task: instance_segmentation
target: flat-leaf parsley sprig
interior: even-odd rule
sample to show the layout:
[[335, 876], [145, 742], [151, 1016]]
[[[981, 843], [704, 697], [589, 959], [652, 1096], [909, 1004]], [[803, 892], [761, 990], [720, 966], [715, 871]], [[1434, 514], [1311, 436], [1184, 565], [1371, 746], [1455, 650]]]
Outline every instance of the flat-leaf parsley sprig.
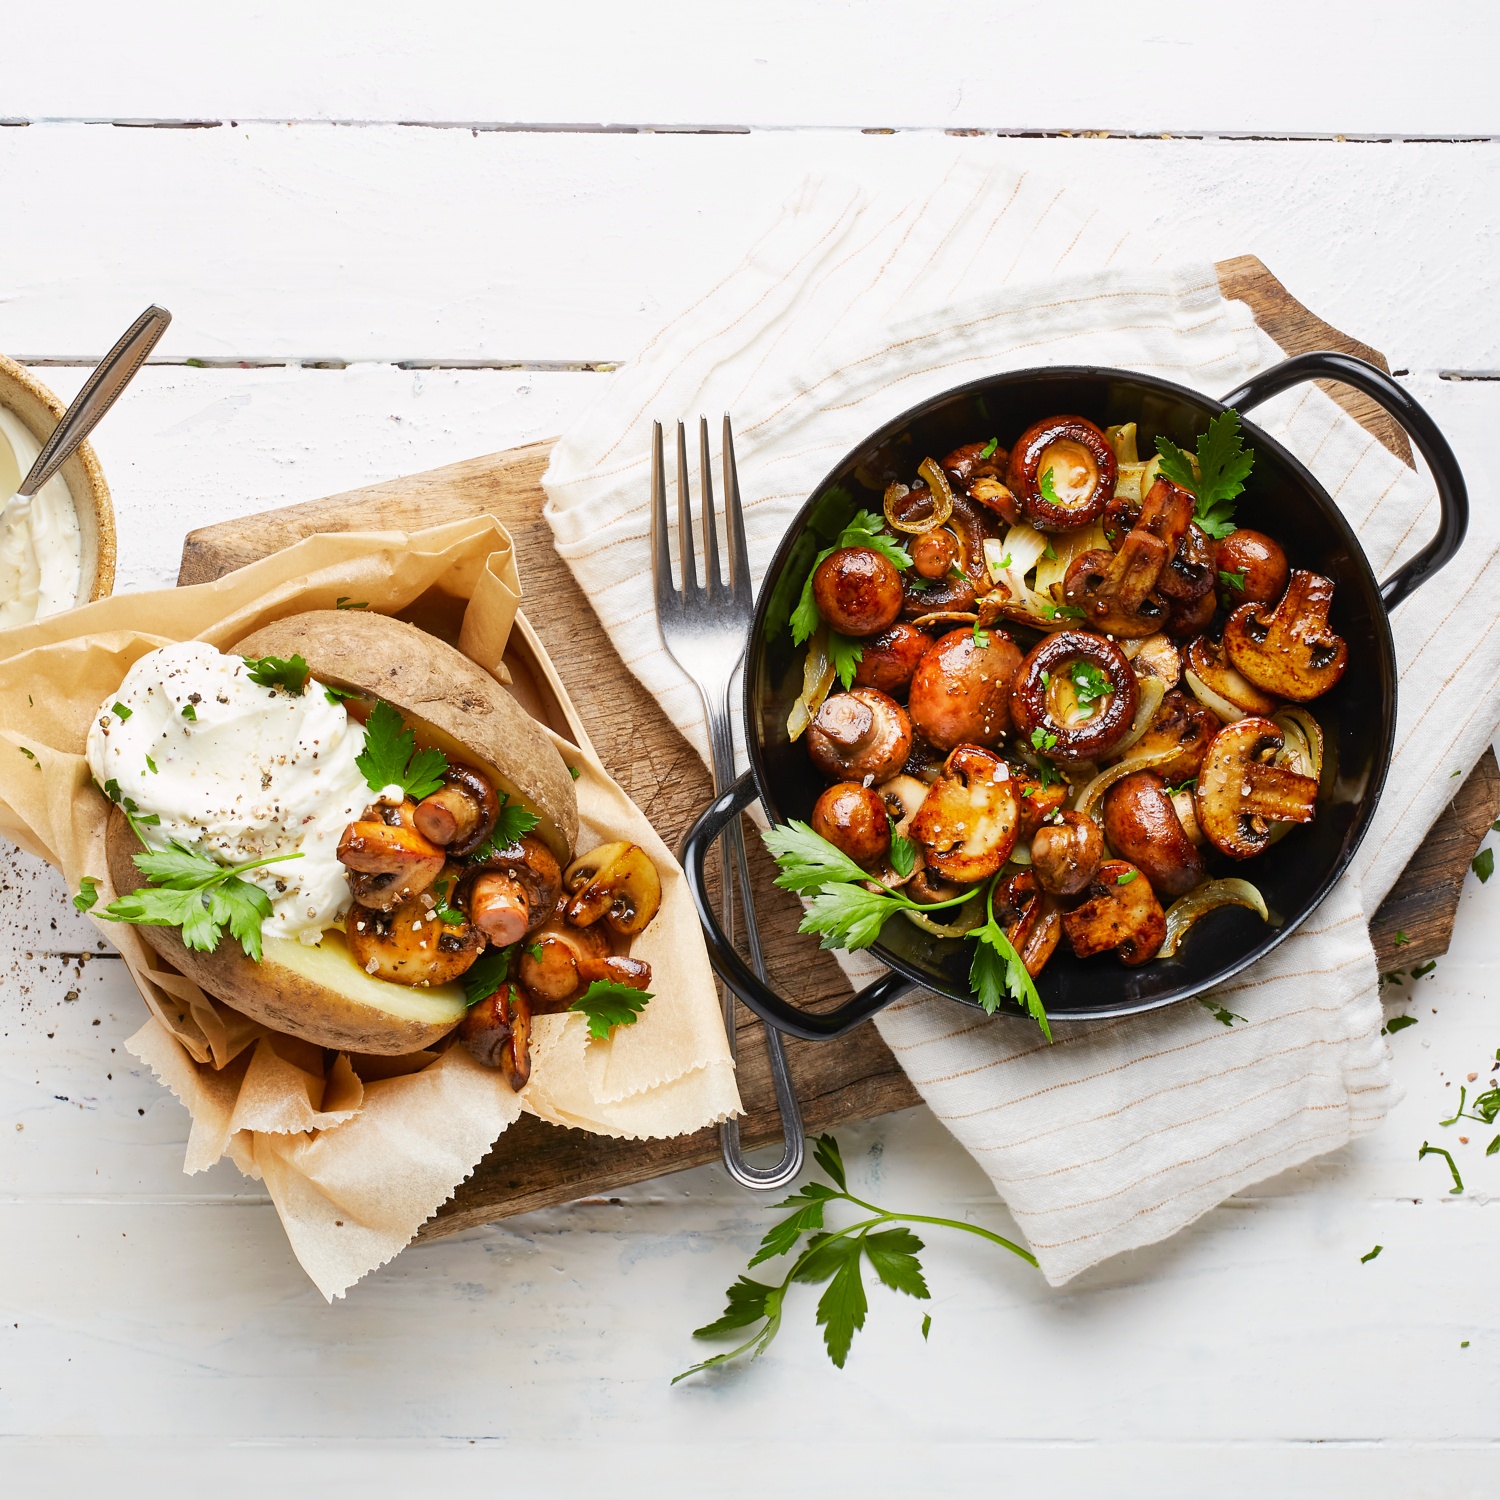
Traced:
[[[825, 1286], [815, 1314], [831, 1361], [843, 1368], [855, 1333], [863, 1327], [868, 1307], [861, 1267], [866, 1262], [882, 1284], [922, 1302], [931, 1298], [919, 1256], [926, 1245], [906, 1224], [936, 1225], [970, 1233], [998, 1245], [1035, 1267], [1036, 1258], [1021, 1246], [993, 1232], [964, 1221], [885, 1210], [850, 1193], [837, 1141], [825, 1134], [815, 1142], [814, 1159], [830, 1182], [811, 1181], [777, 1206], [794, 1210], [768, 1230], [746, 1268], [798, 1251], [780, 1284], [767, 1284], [742, 1274], [727, 1291], [727, 1308], [718, 1319], [694, 1331], [694, 1338], [712, 1339], [754, 1327], [750, 1337], [732, 1349], [698, 1363], [675, 1377], [673, 1384], [689, 1376], [747, 1355], [753, 1360], [765, 1351], [780, 1330], [787, 1295], [794, 1282]], [[841, 1201], [869, 1215], [841, 1229], [830, 1230], [825, 1227], [825, 1210]], [[931, 1327], [931, 1314], [922, 1318], [921, 1331], [925, 1340]]]
[[1237, 413], [1231, 408], [1211, 420], [1207, 430], [1196, 443], [1197, 473], [1187, 454], [1166, 436], [1156, 438], [1161, 472], [1169, 481], [1196, 496], [1195, 521], [1209, 536], [1220, 540], [1236, 529], [1233, 502], [1242, 492], [1255, 460], [1253, 451], [1243, 445]]
[[371, 789], [378, 792], [391, 785], [398, 785], [407, 797], [419, 801], [441, 787], [448, 762], [443, 752], [435, 748], [416, 749], [415, 735], [394, 707], [382, 700], [376, 702], [366, 722], [364, 748], [356, 758], [356, 764]]

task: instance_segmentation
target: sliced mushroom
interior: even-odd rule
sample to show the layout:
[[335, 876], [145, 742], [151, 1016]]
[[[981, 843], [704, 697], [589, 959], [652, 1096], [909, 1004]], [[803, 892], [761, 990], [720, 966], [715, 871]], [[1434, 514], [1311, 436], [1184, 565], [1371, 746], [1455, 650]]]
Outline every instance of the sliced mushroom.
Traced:
[[1114, 853], [1138, 866], [1160, 896], [1175, 897], [1186, 894], [1207, 876], [1202, 854], [1185, 830], [1161, 777], [1148, 770], [1129, 774], [1108, 790], [1103, 805], [1103, 831]]
[[910, 622], [899, 621], [877, 635], [862, 642], [862, 655], [854, 674], [854, 685], [871, 687], [889, 694], [903, 692], [907, 687], [923, 655], [932, 645], [932, 638]]
[[[1138, 702], [1137, 680], [1128, 660], [1114, 643], [1084, 630], [1064, 630], [1045, 637], [1027, 654], [1016, 674], [1011, 707], [1016, 729], [1047, 757], [1065, 761], [1095, 760], [1107, 755], [1131, 728]], [[1103, 694], [1093, 694], [1102, 684]]]
[[1216, 556], [1214, 543], [1196, 523], [1190, 523], [1185, 529], [1175, 552], [1157, 580], [1157, 589], [1171, 601], [1192, 601], [1211, 593], [1216, 583]]
[[1288, 559], [1280, 544], [1262, 532], [1240, 527], [1216, 543], [1216, 567], [1224, 577], [1220, 580], [1225, 600], [1232, 608], [1244, 603], [1274, 603], [1284, 593], [1289, 577]]
[[912, 729], [907, 712], [889, 695], [873, 688], [856, 688], [849, 692], [832, 695], [822, 704], [807, 733], [809, 755], [817, 769], [833, 780], [883, 781], [900, 770], [911, 747]]
[[1042, 889], [1031, 871], [1021, 871], [997, 881], [993, 896], [993, 909], [996, 917], [1002, 924], [1008, 939], [1033, 977], [1040, 973], [1056, 949], [1062, 930], [1061, 916], [1056, 902]]
[[1113, 950], [1125, 965], [1138, 966], [1153, 959], [1166, 937], [1165, 914], [1151, 886], [1137, 867], [1121, 859], [1103, 862], [1088, 888], [1088, 900], [1063, 916], [1063, 928], [1076, 955], [1082, 958]]
[[1036, 833], [1031, 844], [1032, 869], [1040, 886], [1052, 894], [1062, 896], [1078, 894], [1090, 882], [1104, 857], [1104, 841], [1098, 825], [1093, 818], [1074, 811], [1060, 811], [1052, 822], [1043, 825]]
[[464, 857], [482, 844], [492, 831], [500, 809], [500, 801], [488, 778], [472, 768], [459, 764], [450, 764], [443, 775], [444, 785], [417, 804], [412, 817], [416, 830], [433, 843], [445, 847], [451, 857]]
[[972, 884], [998, 872], [1015, 845], [1019, 823], [1018, 799], [1005, 762], [991, 752], [971, 745], [962, 745], [949, 754], [942, 776], [934, 783], [910, 826], [910, 837], [921, 846], [927, 867], [938, 875], [961, 884]]
[[925, 653], [912, 679], [908, 702], [913, 723], [932, 744], [947, 752], [961, 744], [992, 745], [1011, 724], [1010, 706], [1012, 682], [1021, 661], [1021, 652], [1008, 635], [997, 627], [977, 633], [972, 629], [950, 630]]
[[1025, 516], [1038, 531], [1061, 532], [1086, 525], [1098, 517], [1115, 488], [1117, 465], [1113, 450], [1101, 429], [1080, 416], [1056, 416], [1034, 424], [1020, 437], [1008, 456], [1007, 484]]
[[1020, 814], [1018, 841], [1029, 844], [1038, 830], [1052, 813], [1062, 808], [1070, 789], [1068, 784], [1055, 777], [1044, 783], [1041, 779], [1034, 777], [1021, 765], [1012, 768], [1012, 777], [1019, 800]]
[[1282, 730], [1269, 719], [1249, 716], [1223, 728], [1212, 741], [1202, 765], [1194, 795], [1199, 828], [1216, 849], [1234, 859], [1249, 859], [1269, 845], [1273, 822], [1304, 823], [1314, 820], [1318, 785], [1314, 779], [1271, 763], [1284, 744]]
[[409, 899], [390, 910], [375, 910], [357, 905], [351, 908], [345, 920], [345, 934], [352, 959], [370, 976], [397, 984], [420, 988], [449, 983], [469, 969], [487, 944], [484, 935], [456, 908], [443, 908], [461, 916], [458, 922], [447, 921], [418, 897]]
[[651, 967], [643, 961], [612, 954], [602, 926], [574, 927], [558, 914], [537, 931], [521, 952], [517, 976], [538, 1014], [565, 1009], [595, 981], [610, 981], [643, 990], [650, 984]]
[[538, 839], [528, 834], [512, 845], [493, 851], [468, 868], [459, 884], [459, 899], [465, 901], [475, 922], [496, 946], [507, 946], [540, 927], [552, 914], [561, 891], [562, 876], [554, 854]]
[[612, 931], [626, 938], [638, 934], [651, 922], [660, 907], [662, 894], [660, 878], [649, 856], [637, 845], [626, 841], [602, 845], [573, 861], [564, 874], [564, 887], [571, 897], [565, 908], [566, 920], [582, 928], [603, 919]]
[[835, 550], [817, 566], [813, 576], [813, 596], [819, 614], [836, 632], [857, 637], [875, 634], [893, 623], [900, 612], [903, 598], [900, 572], [888, 558], [869, 547], [845, 547]]
[[813, 830], [861, 866], [873, 866], [889, 853], [891, 844], [891, 824], [882, 795], [873, 788], [854, 782], [841, 782], [825, 790], [814, 805], [810, 821]]
[[1169, 636], [1164, 633], [1158, 633], [1147, 637], [1127, 640], [1119, 643], [1123, 654], [1129, 659], [1138, 678], [1152, 677], [1161, 682], [1168, 691], [1176, 686], [1181, 678], [1182, 660], [1180, 652]]
[[444, 869], [448, 852], [419, 833], [413, 823], [415, 805], [408, 800], [399, 809], [387, 806], [367, 809], [365, 817], [346, 826], [336, 850], [337, 859], [350, 871], [349, 884], [355, 903], [369, 910], [389, 911], [426, 890]]
[[1133, 748], [1134, 753], [1143, 754], [1170, 749], [1176, 750], [1171, 758], [1156, 762], [1153, 767], [1167, 784], [1179, 783], [1196, 777], [1209, 744], [1221, 726], [1221, 721], [1213, 712], [1179, 690], [1168, 692], [1152, 725]]
[[1342, 677], [1348, 658], [1346, 642], [1329, 627], [1329, 614], [1335, 585], [1330, 579], [1305, 570], [1292, 570], [1286, 592], [1271, 610], [1261, 603], [1248, 603], [1233, 611], [1224, 629], [1224, 649], [1235, 668], [1257, 688], [1296, 702], [1309, 702], [1330, 690]]
[[467, 1051], [485, 1067], [500, 1069], [513, 1092], [520, 1092], [529, 1080], [531, 1065], [529, 1050], [531, 1011], [525, 996], [516, 985], [508, 982], [501, 984], [494, 994], [470, 1007], [459, 1029], [459, 1037]]
[[1201, 635], [1189, 645], [1185, 659], [1185, 681], [1195, 696], [1225, 722], [1247, 715], [1269, 716], [1278, 707], [1277, 700], [1246, 679], [1226, 657], [1223, 644]]

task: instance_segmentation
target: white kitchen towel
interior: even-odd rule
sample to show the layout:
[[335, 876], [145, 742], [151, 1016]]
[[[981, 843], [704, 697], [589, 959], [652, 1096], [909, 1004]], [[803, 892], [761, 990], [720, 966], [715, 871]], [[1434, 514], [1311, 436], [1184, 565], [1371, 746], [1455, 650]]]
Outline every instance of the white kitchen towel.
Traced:
[[[1211, 265], [1163, 268], [1162, 235], [1122, 233], [1033, 175], [957, 164], [918, 193], [899, 183], [876, 195], [835, 179], [806, 184], [747, 255], [619, 372], [556, 446], [545, 481], [554, 538], [624, 659], [702, 754], [707, 749], [700, 699], [660, 646], [650, 594], [648, 460], [650, 423], [732, 411], [755, 582], [792, 517], [818, 482], [860, 437], [927, 396], [986, 373], [1047, 364], [1086, 363], [1140, 369], [1218, 395], [1282, 357], [1242, 305], [1224, 300]], [[986, 1017], [924, 993], [896, 1003], [875, 1023], [932, 1110], [980, 1163], [1014, 1214], [1054, 1285], [1113, 1253], [1166, 1238], [1233, 1193], [1368, 1131], [1395, 1100], [1366, 921], [1500, 722], [1500, 633], [1490, 608], [1499, 571], [1495, 532], [1478, 519], [1459, 558], [1394, 616], [1401, 686], [1397, 747], [1381, 806], [1351, 871], [1299, 934], [1215, 994], [1232, 1025], [1191, 1003], [1149, 1016], [1058, 1027], [1050, 1048], [1027, 1021]], [[1310, 385], [1258, 408], [1253, 419], [1305, 460], [1350, 518], [1380, 577], [1422, 545], [1438, 522], [1434, 491]], [[856, 984], [879, 971], [867, 955], [838, 955]]]

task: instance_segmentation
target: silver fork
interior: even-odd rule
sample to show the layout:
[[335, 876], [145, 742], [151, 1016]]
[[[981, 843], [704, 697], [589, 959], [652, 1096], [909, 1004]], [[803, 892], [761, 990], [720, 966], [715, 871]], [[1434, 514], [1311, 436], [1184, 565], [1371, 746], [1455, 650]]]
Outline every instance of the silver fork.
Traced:
[[[707, 420], [700, 417], [700, 466], [705, 584], [698, 585], [685, 427], [677, 423], [678, 542], [682, 587], [674, 586], [670, 556], [662, 425], [653, 422], [651, 555], [658, 622], [665, 649], [699, 689], [707, 713], [715, 795], [735, 781], [730, 696], [731, 683], [743, 657], [754, 607], [730, 420], [726, 412], [723, 425], [723, 480], [729, 575], [727, 585], [720, 571]], [[783, 1134], [783, 1157], [773, 1168], [752, 1167], [743, 1157], [738, 1120], [728, 1120], [720, 1126], [723, 1163], [736, 1181], [750, 1188], [775, 1189], [796, 1178], [804, 1161], [803, 1125], [779, 1032], [762, 1026]], [[767, 972], [758, 936], [740, 819], [735, 817], [721, 837], [723, 925], [732, 942], [735, 877], [743, 895], [745, 940], [755, 972], [764, 979]], [[727, 986], [721, 988], [725, 1026], [732, 1056], [736, 1043], [735, 998]]]

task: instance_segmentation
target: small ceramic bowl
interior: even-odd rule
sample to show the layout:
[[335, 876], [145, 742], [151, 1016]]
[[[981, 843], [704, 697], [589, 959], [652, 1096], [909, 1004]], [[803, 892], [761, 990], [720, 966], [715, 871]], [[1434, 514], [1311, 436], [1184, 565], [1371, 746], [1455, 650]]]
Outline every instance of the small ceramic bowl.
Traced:
[[[84, 442], [63, 466], [61, 471], [78, 515], [82, 546], [81, 579], [78, 604], [93, 601], [112, 594], [116, 564], [115, 518], [109, 490], [97, 458], [89, 442]], [[66, 410], [66, 405], [25, 367], [0, 354], [0, 404], [10, 409], [42, 444], [49, 437]]]

